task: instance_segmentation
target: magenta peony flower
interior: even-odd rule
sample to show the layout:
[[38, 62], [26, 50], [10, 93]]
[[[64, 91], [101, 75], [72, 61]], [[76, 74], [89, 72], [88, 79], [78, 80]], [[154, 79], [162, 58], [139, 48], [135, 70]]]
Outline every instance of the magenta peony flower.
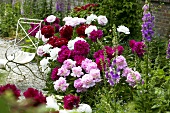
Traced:
[[62, 63], [71, 56], [71, 50], [69, 50], [67, 46], [62, 46], [60, 52], [59, 50], [57, 61], [60, 63]]
[[55, 81], [59, 79], [59, 76], [57, 75], [59, 67], [56, 67], [52, 70], [51, 74], [51, 78], [54, 82]]
[[93, 54], [93, 56], [95, 59], [101, 57], [99, 56], [104, 56], [104, 50], [99, 50]]
[[122, 54], [124, 50], [123, 46], [120, 46], [120, 45], [116, 47], [115, 46], [114, 51], [118, 51], [118, 55], [121, 55]]
[[78, 55], [87, 56], [87, 54], [88, 54], [90, 50], [90, 46], [87, 42], [79, 40], [76, 42], [75, 42], [74, 46], [74, 50], [73, 51], [74, 55]]
[[20, 90], [18, 89], [17, 88], [15, 85], [11, 84], [7, 84], [3, 86], [0, 86], [0, 95], [2, 95], [5, 91], [10, 90], [12, 91], [14, 96], [18, 99], [18, 98], [20, 95]]
[[75, 57], [74, 55], [74, 61], [76, 61], [76, 66], [81, 66], [82, 61], [86, 58], [85, 57], [80, 55], [76, 55]]
[[74, 108], [78, 108], [79, 106], [80, 98], [77, 96], [75, 96], [70, 94], [63, 97], [65, 98], [63, 99], [64, 103], [64, 108], [70, 110], [72, 110]]
[[111, 60], [113, 58], [115, 50], [111, 47], [107, 46], [105, 46], [106, 51], [107, 55], [107, 59], [108, 58]]
[[28, 31], [29, 35], [35, 37], [36, 34], [39, 30], [38, 24], [31, 23], [30, 25], [31, 27]]
[[127, 67], [127, 63], [125, 58], [121, 55], [119, 56], [114, 60], [117, 62], [115, 62], [118, 69], [125, 69], [123, 68]]
[[[106, 67], [106, 62], [104, 60], [104, 56], [100, 56], [100, 57], [95, 59], [97, 65], [100, 70], [102, 70], [103, 67], [105, 71]], [[108, 66], [110, 66], [110, 59], [108, 58], [106, 58]], [[102, 62], [101, 63], [101, 61], [102, 61]]]
[[23, 94], [25, 98], [29, 99], [33, 99], [34, 103], [33, 106], [37, 106], [43, 104], [47, 103], [46, 102], [46, 98], [42, 93], [42, 92], [37, 90], [37, 89], [32, 88], [28, 88]]
[[131, 40], [130, 39], [129, 44], [132, 50], [132, 52], [137, 54], [139, 56], [137, 57], [142, 57], [143, 56], [145, 52], [144, 47], [145, 49], [145, 44], [142, 42], [136, 42], [135, 40]]
[[100, 30], [95, 31], [97, 30], [93, 30], [90, 34], [89, 38], [94, 42], [98, 41], [96, 40], [102, 38], [103, 34], [103, 32], [104, 31]]

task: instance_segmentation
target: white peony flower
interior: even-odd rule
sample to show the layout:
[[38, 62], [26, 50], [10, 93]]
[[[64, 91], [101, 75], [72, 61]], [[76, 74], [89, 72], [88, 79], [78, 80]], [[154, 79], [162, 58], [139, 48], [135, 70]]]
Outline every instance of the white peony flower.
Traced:
[[86, 18], [86, 24], [91, 24], [91, 22], [97, 20], [97, 16], [93, 14], [92, 14]]
[[66, 21], [64, 22], [72, 20], [72, 17], [67, 17], [63, 18], [63, 21]]
[[40, 29], [36, 34], [35, 37], [39, 39], [42, 39], [43, 34], [42, 36], [41, 31]]
[[83, 18], [79, 18], [79, 22], [82, 24], [86, 22], [87, 21]]
[[43, 51], [46, 53], [49, 53], [50, 52], [50, 48], [53, 46], [49, 44], [45, 44], [43, 47]]
[[51, 15], [47, 17], [46, 20], [47, 22], [51, 23], [55, 21], [56, 20], [56, 16], [52, 15]]
[[59, 113], [80, 113], [75, 110], [59, 110]]
[[87, 104], [79, 104], [79, 107], [77, 109], [78, 112], [83, 113], [92, 113], [92, 111], [91, 107]]
[[49, 39], [50, 38], [45, 38], [44, 34], [43, 36], [42, 34], [42, 40], [45, 44]]
[[48, 96], [50, 97], [46, 97], [46, 102], [47, 100], [46, 107], [47, 108], [52, 108], [56, 110], [57, 112], [59, 110], [59, 106], [57, 102], [54, 98], [53, 96]]
[[122, 25], [120, 26], [118, 26], [117, 30], [118, 32], [122, 32], [126, 34], [130, 34], [129, 29], [126, 27]]
[[85, 42], [87, 41], [82, 38], [78, 37], [77, 36], [74, 40], [70, 40], [67, 45], [67, 46], [70, 50], [74, 50], [74, 43], [78, 41], [78, 40], [85, 41]]
[[40, 62], [40, 67], [41, 67], [43, 72], [48, 68], [49, 60], [48, 58], [43, 58]]
[[97, 21], [98, 19], [98, 24], [102, 25], [106, 25], [108, 22], [108, 18], [107, 20], [106, 16], [104, 16], [100, 15], [99, 17], [98, 15]]
[[89, 36], [92, 31], [95, 30], [97, 31], [97, 27], [92, 25], [89, 26], [89, 27], [85, 29], [85, 34], [87, 34]]
[[56, 47], [52, 49], [50, 49], [50, 59], [54, 60], [53, 61], [57, 59], [58, 55], [58, 53], [61, 49], [57, 47]]

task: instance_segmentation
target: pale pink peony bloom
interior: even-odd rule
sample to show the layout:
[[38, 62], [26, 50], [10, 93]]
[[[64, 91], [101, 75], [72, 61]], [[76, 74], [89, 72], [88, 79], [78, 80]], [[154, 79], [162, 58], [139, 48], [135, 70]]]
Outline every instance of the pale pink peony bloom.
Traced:
[[86, 73], [89, 73], [91, 69], [97, 69], [97, 64], [94, 62], [90, 62], [92, 63], [88, 63], [86, 69], [85, 68]]
[[95, 85], [95, 81], [94, 81], [92, 76], [89, 74], [85, 74], [82, 78], [82, 80], [83, 86], [81, 87], [85, 88], [89, 88], [94, 86]]
[[56, 91], [61, 90], [62, 91], [66, 91], [67, 87], [68, 89], [69, 84], [67, 82], [66, 84], [66, 79], [64, 77], [60, 77], [59, 79], [54, 82], [54, 88]]
[[122, 69], [126, 67], [127, 65], [126, 59], [121, 55], [117, 57], [116, 60], [116, 65], [118, 69]]
[[39, 56], [43, 56], [44, 55], [43, 46], [39, 46], [37, 49], [37, 55]]
[[127, 77], [128, 74], [133, 71], [131, 68], [127, 67], [123, 70], [123, 72], [122, 76], [125, 77]]
[[97, 21], [98, 19], [98, 24], [103, 25], [103, 26], [107, 24], [108, 22], [108, 18], [107, 20], [106, 16], [104, 16], [100, 15], [99, 17], [98, 15]]
[[58, 71], [57, 75], [60, 76], [65, 76], [63, 77], [69, 76], [70, 72], [70, 70], [69, 70], [62, 66], [62, 67], [58, 69]]
[[80, 77], [79, 79], [75, 80], [74, 83], [74, 87], [77, 89], [76, 92], [82, 92], [88, 90], [85, 88], [83, 88], [83, 83]]
[[76, 61], [73, 61], [72, 59], [68, 59], [63, 62], [63, 67], [65, 67], [67, 69], [71, 69], [76, 66]]
[[101, 81], [100, 70], [98, 69], [91, 69], [89, 74], [92, 76], [94, 81], [96, 82], [100, 82]]
[[79, 65], [78, 67], [73, 67], [72, 70], [71, 76], [76, 77], [82, 77], [80, 76], [84, 74], [82, 71], [82, 69]]
[[51, 23], [55, 21], [56, 20], [56, 16], [52, 15], [51, 15], [47, 17], [46, 20], [47, 22]]
[[127, 78], [126, 82], [130, 83], [129, 84], [129, 85], [134, 86], [135, 86], [136, 82], [137, 83], [141, 80], [141, 76], [139, 72], [135, 71], [131, 71], [127, 76]]

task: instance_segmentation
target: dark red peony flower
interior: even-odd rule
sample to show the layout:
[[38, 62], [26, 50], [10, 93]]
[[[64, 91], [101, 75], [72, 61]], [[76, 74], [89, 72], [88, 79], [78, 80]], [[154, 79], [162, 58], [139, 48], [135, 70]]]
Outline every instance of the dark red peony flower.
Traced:
[[18, 89], [17, 88], [15, 85], [11, 84], [7, 84], [3, 86], [0, 86], [0, 95], [2, 95], [5, 91], [10, 90], [11, 90], [14, 95], [16, 98], [17, 100], [19, 98], [20, 94], [20, 90]]
[[50, 38], [49, 38], [48, 42], [46, 42], [54, 47], [62, 47], [63, 45], [67, 45], [68, 41], [66, 38], [59, 38], [55, 36], [54, 36]]
[[63, 45], [65, 46], [62, 46], [60, 51], [58, 52], [58, 56], [57, 60], [59, 63], [63, 63], [66, 59], [70, 58], [71, 54], [71, 50], [69, 50], [67, 46]]
[[46, 36], [45, 37], [45, 38], [49, 38], [53, 36], [54, 36], [54, 27], [51, 26], [51, 25], [48, 25], [44, 26], [41, 30], [42, 35]]
[[25, 98], [29, 99], [33, 99], [34, 103], [33, 106], [38, 106], [39, 105], [47, 103], [46, 102], [46, 97], [41, 93], [43, 92], [41, 92], [36, 89], [32, 88], [28, 88], [23, 94]]
[[116, 47], [115, 46], [114, 51], [118, 51], [118, 55], [121, 55], [122, 54], [124, 50], [123, 46], [120, 46], [120, 45]]
[[74, 55], [78, 55], [87, 56], [87, 54], [88, 54], [90, 50], [90, 46], [87, 42], [79, 40], [76, 42], [75, 42], [74, 46], [74, 50], [73, 51]]
[[62, 27], [59, 32], [60, 32], [60, 36], [61, 38], [65, 38], [69, 40], [71, 39], [73, 32], [73, 28], [70, 26], [66, 25]]
[[80, 98], [77, 96], [75, 96], [70, 94], [63, 97], [65, 98], [63, 99], [64, 103], [64, 108], [70, 110], [72, 110], [74, 108], [78, 108], [79, 106]]
[[59, 78], [59, 76], [57, 75], [59, 67], [55, 67], [52, 71], [51, 75], [51, 79], [54, 81], [58, 80]]
[[76, 61], [76, 65], [79, 66], [81, 66], [82, 61], [86, 58], [83, 56], [77, 55], [75, 56], [74, 57], [74, 61]]
[[132, 49], [135, 44], [137, 42], [135, 40], [131, 40], [129, 41], [129, 45]]
[[84, 24], [80, 26], [76, 29], [76, 33], [77, 33], [79, 37], [83, 37], [83, 38], [88, 36], [85, 34], [85, 30], [89, 25]]

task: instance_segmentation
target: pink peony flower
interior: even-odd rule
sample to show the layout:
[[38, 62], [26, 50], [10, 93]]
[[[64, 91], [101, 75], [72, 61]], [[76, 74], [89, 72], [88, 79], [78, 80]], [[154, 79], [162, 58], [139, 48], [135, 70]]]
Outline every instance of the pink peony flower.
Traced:
[[141, 76], [139, 72], [135, 71], [130, 71], [132, 72], [128, 73], [126, 82], [128, 82], [130, 86], [135, 86], [137, 82], [138, 83], [141, 79]]
[[39, 46], [37, 49], [37, 55], [42, 57], [45, 53], [43, 50], [43, 46]]
[[84, 73], [83, 74], [82, 69], [79, 65], [78, 67], [73, 67], [72, 70], [71, 76], [76, 77], [81, 77]]
[[116, 60], [116, 65], [118, 69], [124, 69], [127, 65], [126, 59], [121, 55], [117, 57]]
[[67, 69], [71, 69], [76, 66], [76, 61], [73, 61], [72, 59], [68, 59], [63, 62], [63, 67]]
[[87, 90], [86, 88], [83, 88], [83, 84], [81, 78], [80, 78], [74, 81], [74, 87], [77, 89], [76, 92], [83, 92]]
[[101, 81], [100, 70], [98, 69], [91, 69], [89, 74], [92, 76], [94, 81], [96, 82], [100, 82]]
[[124, 77], [128, 77], [126, 76], [133, 71], [131, 68], [127, 67], [123, 70], [123, 72], [122, 76]]
[[66, 69], [63, 65], [62, 67], [58, 69], [58, 71], [57, 75], [67, 77], [65, 76], [69, 76], [70, 72], [70, 70]]
[[57, 92], [58, 91], [60, 90], [64, 92], [64, 90], [65, 92], [68, 87], [69, 85], [70, 84], [66, 83], [66, 78], [60, 77], [59, 79], [54, 82], [54, 88]]
[[92, 76], [89, 74], [85, 74], [82, 78], [82, 80], [83, 86], [81, 87], [85, 88], [89, 88], [94, 86], [95, 85], [95, 81], [94, 81]]

